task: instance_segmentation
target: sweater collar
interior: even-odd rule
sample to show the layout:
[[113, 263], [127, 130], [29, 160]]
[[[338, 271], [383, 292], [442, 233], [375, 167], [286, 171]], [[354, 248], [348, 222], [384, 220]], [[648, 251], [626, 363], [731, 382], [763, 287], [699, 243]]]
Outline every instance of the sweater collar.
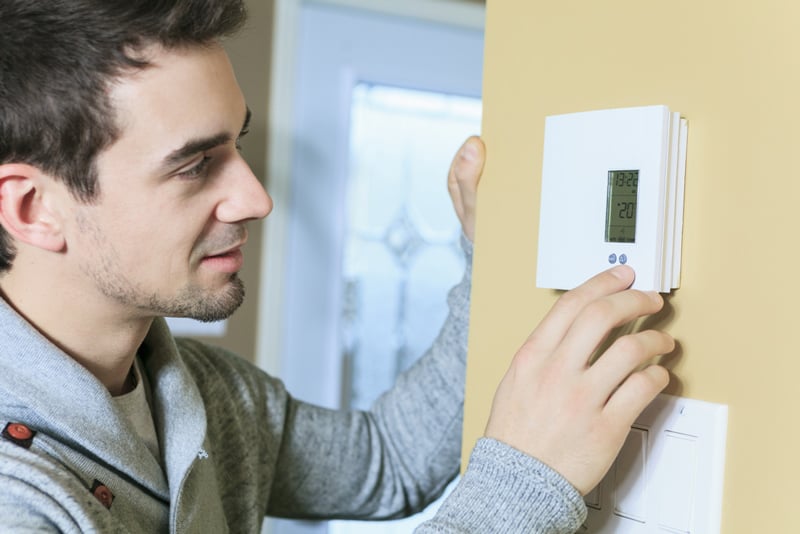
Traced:
[[19, 421], [65, 445], [85, 461], [97, 463], [124, 474], [166, 499], [169, 494], [169, 486], [178, 486], [202, 447], [206, 429], [205, 413], [199, 393], [179, 355], [176, 345], [163, 318], [156, 319], [142, 346], [142, 360], [153, 390], [153, 414], [163, 454], [168, 484], [161, 467], [137, 435], [128, 420], [116, 407], [107, 389], [89, 372], [51, 342], [22, 317], [4, 300], [0, 298], [0, 391], [0, 418]]

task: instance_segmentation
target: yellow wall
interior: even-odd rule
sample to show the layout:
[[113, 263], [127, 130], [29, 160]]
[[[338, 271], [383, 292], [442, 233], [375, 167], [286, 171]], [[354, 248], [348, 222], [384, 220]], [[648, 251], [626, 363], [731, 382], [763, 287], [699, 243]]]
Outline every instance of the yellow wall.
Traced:
[[800, 240], [800, 38], [800, 3], [783, 0], [678, 0], [655, 2], [636, 0], [566, 0], [559, 2], [509, 2], [490, 0], [487, 7], [483, 133], [488, 149], [488, 161], [480, 191], [464, 442], [465, 453], [483, 431], [493, 392], [512, 354], [558, 296], [555, 291], [535, 289], [538, 212], [544, 120], [546, 115], [613, 107], [665, 104], [690, 119], [685, 206], [682, 287], [671, 295], [660, 323], [680, 341], [680, 352], [671, 364], [675, 375], [667, 392], [730, 405], [723, 520], [724, 533], [787, 532], [796, 530], [797, 489], [800, 472], [797, 414], [800, 407], [800, 353], [797, 344], [800, 260], [796, 241]]

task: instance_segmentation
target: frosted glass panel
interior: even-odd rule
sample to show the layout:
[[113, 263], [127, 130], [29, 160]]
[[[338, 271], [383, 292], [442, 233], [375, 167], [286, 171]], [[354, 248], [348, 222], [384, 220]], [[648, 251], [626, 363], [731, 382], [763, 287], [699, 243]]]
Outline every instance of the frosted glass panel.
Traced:
[[421, 251], [409, 265], [405, 299], [406, 309], [414, 312], [407, 314], [404, 326], [406, 333], [405, 339], [407, 347], [406, 358], [400, 361], [400, 367], [404, 369], [410, 365], [429, 348], [430, 343], [436, 336], [447, 314], [446, 291], [460, 280], [463, 272], [464, 262], [460, 248], [455, 254], [452, 248], [430, 246]]
[[354, 88], [352, 99], [350, 149], [347, 194], [347, 230], [343, 271], [342, 350], [348, 372], [345, 406], [366, 409], [380, 393], [391, 387], [397, 375], [419, 358], [435, 337], [447, 313], [446, 294], [463, 274], [464, 262], [459, 246], [460, 224], [453, 211], [447, 191], [446, 178], [452, 156], [467, 137], [480, 131], [481, 99], [361, 83]]
[[345, 314], [347, 335], [344, 339], [349, 349], [347, 356], [352, 359], [353, 353], [370, 355], [370, 358], [358, 358], [358, 379], [352, 382], [351, 398], [362, 398], [371, 396], [373, 384], [393, 384], [396, 374], [395, 358], [401, 343], [394, 322], [369, 320], [372, 318], [393, 317], [396, 311], [401, 308], [403, 274], [389, 250], [380, 243], [366, 241], [359, 247], [359, 263], [363, 266], [358, 275], [349, 279], [346, 285]]

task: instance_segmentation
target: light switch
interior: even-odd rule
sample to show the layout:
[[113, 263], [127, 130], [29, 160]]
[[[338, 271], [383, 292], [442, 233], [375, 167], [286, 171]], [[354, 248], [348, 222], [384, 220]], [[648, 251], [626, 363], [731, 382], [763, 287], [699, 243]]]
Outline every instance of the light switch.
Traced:
[[669, 431], [665, 431], [663, 438], [664, 444], [661, 459], [655, 467], [653, 475], [652, 486], [657, 507], [658, 524], [667, 531], [682, 534], [691, 534], [692, 513], [695, 499], [695, 478], [697, 471], [697, 437]]
[[644, 522], [646, 517], [646, 478], [645, 474], [647, 443], [647, 430], [632, 428], [618, 456], [613, 468], [614, 473], [615, 503], [614, 512], [618, 515], [637, 521]]
[[727, 424], [727, 406], [667, 395], [659, 395], [637, 420], [610, 471], [595, 491], [583, 532], [594, 534], [719, 534], [721, 527], [722, 496]]

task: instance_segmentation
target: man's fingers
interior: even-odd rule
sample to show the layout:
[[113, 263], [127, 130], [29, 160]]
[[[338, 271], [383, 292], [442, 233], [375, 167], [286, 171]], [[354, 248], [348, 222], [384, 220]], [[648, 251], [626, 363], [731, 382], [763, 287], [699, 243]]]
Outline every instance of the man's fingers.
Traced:
[[592, 302], [603, 297], [625, 290], [633, 283], [635, 275], [633, 270], [627, 266], [617, 266], [595, 276], [576, 288], [562, 295], [546, 316], [528, 338], [526, 345], [531, 344], [544, 353], [552, 353], [562, 341], [579, 314]]
[[663, 332], [652, 330], [647, 330], [619, 338], [612, 345], [591, 367], [587, 372], [589, 388], [598, 395], [599, 402], [604, 403], [619, 385], [623, 383], [629, 375], [658, 356], [672, 352], [675, 346], [674, 338]]
[[606, 417], [619, 423], [622, 428], [627, 428], [634, 423], [638, 416], [667, 385], [669, 381], [669, 373], [664, 367], [657, 365], [651, 365], [630, 375], [611, 396], [607, 402], [603, 411]]
[[614, 328], [621, 326], [645, 315], [653, 314], [660, 310], [663, 305], [663, 300], [658, 293], [633, 290], [627, 290], [596, 299], [585, 306], [568, 330], [559, 349], [560, 357], [568, 358], [574, 368], [584, 368], [587, 364], [589, 359], [600, 346]]

